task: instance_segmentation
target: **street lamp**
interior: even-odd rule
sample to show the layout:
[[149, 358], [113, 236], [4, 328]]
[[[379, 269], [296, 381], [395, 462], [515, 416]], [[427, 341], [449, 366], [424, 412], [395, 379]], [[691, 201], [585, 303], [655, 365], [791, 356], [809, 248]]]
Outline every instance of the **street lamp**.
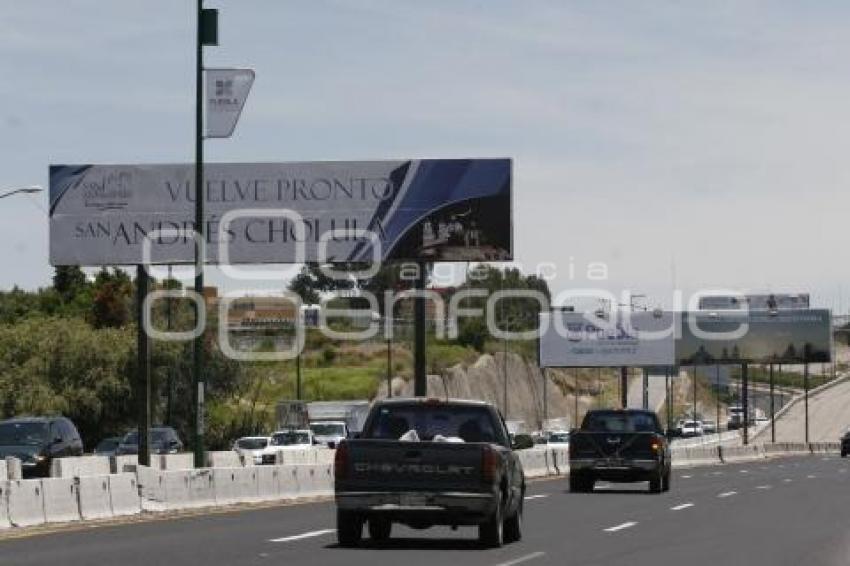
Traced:
[[16, 194], [33, 194], [42, 192], [43, 188], [34, 184], [33, 186], [29, 186], [10, 189], [0, 194], [0, 199], [12, 196]]

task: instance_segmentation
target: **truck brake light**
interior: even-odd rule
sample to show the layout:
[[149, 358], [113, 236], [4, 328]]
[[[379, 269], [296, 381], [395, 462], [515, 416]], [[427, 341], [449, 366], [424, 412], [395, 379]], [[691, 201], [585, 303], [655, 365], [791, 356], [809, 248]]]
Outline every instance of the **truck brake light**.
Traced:
[[482, 462], [481, 469], [482, 477], [485, 483], [491, 483], [496, 481], [499, 464], [499, 457], [496, 451], [490, 446], [485, 446], [482, 453]]

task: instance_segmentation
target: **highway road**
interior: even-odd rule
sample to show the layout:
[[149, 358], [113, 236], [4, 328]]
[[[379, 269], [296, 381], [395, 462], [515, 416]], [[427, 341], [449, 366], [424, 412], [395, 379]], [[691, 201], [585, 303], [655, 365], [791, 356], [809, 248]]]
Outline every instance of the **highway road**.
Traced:
[[[810, 425], [810, 442], [838, 442], [843, 433], [850, 428], [850, 380], [846, 380], [815, 395], [810, 396], [809, 405]], [[776, 420], [776, 442], [804, 442], [805, 436], [805, 404], [800, 400]], [[759, 442], [770, 442], [770, 436], [769, 427], [758, 436]]]
[[831, 457], [811, 456], [745, 464], [676, 470], [673, 491], [660, 495], [645, 494], [642, 485], [628, 486], [604, 484], [594, 494], [569, 494], [564, 479], [532, 482], [527, 498], [523, 542], [492, 550], [479, 549], [472, 528], [419, 531], [395, 528], [392, 540], [379, 547], [366, 542], [361, 549], [342, 549], [335, 545], [333, 503], [315, 503], [115, 526], [85, 527], [78, 530], [0, 541], [0, 563], [17, 566], [95, 565], [148, 566], [159, 564], [187, 566], [296, 565], [361, 566], [381, 564], [513, 566], [517, 565], [658, 566], [681, 564], [691, 566], [847, 566], [850, 562], [850, 460]]

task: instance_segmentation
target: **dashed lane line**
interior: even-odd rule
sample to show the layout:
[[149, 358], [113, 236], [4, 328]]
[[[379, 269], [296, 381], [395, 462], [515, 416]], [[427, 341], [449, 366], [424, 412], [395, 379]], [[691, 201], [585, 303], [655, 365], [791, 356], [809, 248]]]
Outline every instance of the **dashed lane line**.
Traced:
[[670, 508], [671, 511], [680, 511], [694, 506], [694, 503], [686, 503], [675, 506]]
[[549, 495], [545, 494], [538, 494], [540, 495], [534, 495], [524, 497], [525, 501], [528, 501], [542, 499], [544, 499], [549, 497]]
[[756, 486], [755, 490], [756, 489], [761, 490], [767, 490], [771, 489], [772, 486], [768, 485], [759, 485], [761, 486]]
[[519, 564], [527, 562], [545, 556], [546, 552], [535, 552], [506, 562], [498, 564], [497, 566], [515, 566]]
[[719, 494], [717, 497], [720, 498], [725, 498], [733, 496], [737, 494], [739, 492], [735, 491], [730, 491]]
[[604, 532], [608, 532], [611, 533], [620, 531], [631, 528], [637, 525], [637, 522], [626, 522], [615, 526], [604, 529]]
[[292, 536], [274, 539], [272, 539], [268, 542], [279, 543], [293, 542], [305, 539], [318, 537], [334, 533], [337, 531], [334, 529], [325, 529], [323, 530], [314, 531]]

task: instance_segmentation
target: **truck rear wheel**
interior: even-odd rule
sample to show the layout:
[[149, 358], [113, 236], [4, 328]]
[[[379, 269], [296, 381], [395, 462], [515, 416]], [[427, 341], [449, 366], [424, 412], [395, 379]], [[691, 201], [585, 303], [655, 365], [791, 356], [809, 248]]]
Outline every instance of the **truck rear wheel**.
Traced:
[[385, 542], [391, 537], [392, 522], [386, 519], [372, 518], [368, 520], [368, 529], [370, 538], [374, 541], [379, 542]]
[[503, 526], [504, 532], [503, 538], [505, 543], [510, 543], [519, 542], [522, 538], [522, 517], [523, 511], [521, 503], [514, 514], [505, 520], [504, 527]]
[[363, 521], [357, 514], [347, 511], [337, 510], [337, 537], [339, 545], [343, 547], [350, 547], [358, 545], [362, 539]]
[[502, 516], [502, 507], [500, 502], [495, 512], [486, 522], [479, 525], [479, 542], [484, 546], [488, 548], [498, 548], [502, 546], [504, 541], [504, 522]]
[[657, 494], [662, 492], [662, 483], [663, 485], [662, 473], [659, 471], [656, 476], [649, 480], [649, 492]]
[[593, 491], [595, 481], [592, 477], [576, 474], [571, 474], [569, 480], [570, 491], [574, 493], [587, 493]]

